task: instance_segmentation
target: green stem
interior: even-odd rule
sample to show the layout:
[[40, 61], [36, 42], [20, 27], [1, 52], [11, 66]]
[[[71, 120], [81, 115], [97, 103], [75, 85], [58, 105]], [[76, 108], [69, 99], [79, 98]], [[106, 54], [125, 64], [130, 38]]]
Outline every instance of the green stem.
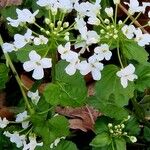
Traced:
[[119, 46], [119, 42], [118, 41], [117, 48], [117, 53], [120, 64], [123, 69], [124, 67], [121, 59]]
[[141, 11], [132, 21], [130, 24], [131, 25], [138, 19], [141, 14]]
[[[8, 54], [9, 53], [4, 53], [5, 58], [14, 75], [19, 86], [24, 100], [27, 108], [29, 111], [31, 115], [32, 113], [33, 115], [34, 111], [31, 107], [25, 92], [22, 86], [22, 83], [20, 78], [11, 60]], [[0, 43], [1, 47], [3, 43], [3, 40], [0, 34]]]

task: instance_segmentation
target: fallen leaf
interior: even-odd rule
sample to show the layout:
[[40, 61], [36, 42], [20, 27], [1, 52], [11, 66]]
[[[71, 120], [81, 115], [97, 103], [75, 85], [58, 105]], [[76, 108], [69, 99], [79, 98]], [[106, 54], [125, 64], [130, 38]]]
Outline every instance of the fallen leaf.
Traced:
[[21, 5], [22, 4], [22, 0], [0, 0], [0, 7], [5, 8], [3, 7], [14, 5]]
[[85, 132], [87, 132], [89, 130], [93, 130], [94, 125], [97, 118], [97, 117], [101, 115], [101, 113], [91, 107], [86, 106], [78, 108], [66, 107], [67, 108], [58, 107], [56, 108], [56, 112], [60, 114], [68, 117], [72, 119], [69, 119], [70, 127], [72, 129], [79, 129]]

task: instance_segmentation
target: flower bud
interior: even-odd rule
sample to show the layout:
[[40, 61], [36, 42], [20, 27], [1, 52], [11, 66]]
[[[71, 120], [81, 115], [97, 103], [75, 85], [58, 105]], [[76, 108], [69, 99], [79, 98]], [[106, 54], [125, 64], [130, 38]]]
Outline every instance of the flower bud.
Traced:
[[48, 29], [45, 33], [48, 35], [50, 35], [50, 31], [49, 33]]
[[54, 27], [54, 23], [50, 23], [50, 27], [53, 28]]
[[57, 23], [58, 24], [56, 25], [60, 27], [62, 25], [62, 21], [58, 21]]
[[41, 32], [45, 32], [45, 29], [43, 28], [40, 29]]
[[113, 126], [112, 123], [109, 123], [108, 126], [110, 128]]
[[48, 24], [50, 23], [50, 19], [46, 18], [45, 19], [45, 23]]
[[113, 8], [111, 7], [109, 8], [105, 8], [105, 11], [108, 17], [113, 17]]
[[129, 136], [130, 141], [133, 143], [137, 142], [137, 138], [134, 136]]
[[105, 24], [109, 24], [110, 22], [110, 20], [109, 19], [105, 19], [104, 22]]
[[63, 24], [63, 28], [65, 28], [69, 27], [69, 22], [64, 22]]

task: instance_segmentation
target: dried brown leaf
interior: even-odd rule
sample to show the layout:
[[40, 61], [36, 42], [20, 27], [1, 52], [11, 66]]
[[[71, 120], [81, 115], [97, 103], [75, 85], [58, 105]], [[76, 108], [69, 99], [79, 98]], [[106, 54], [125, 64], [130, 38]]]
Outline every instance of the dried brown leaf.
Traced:
[[3, 7], [14, 5], [21, 5], [22, 4], [22, 0], [0, 0], [0, 7], [5, 8]]

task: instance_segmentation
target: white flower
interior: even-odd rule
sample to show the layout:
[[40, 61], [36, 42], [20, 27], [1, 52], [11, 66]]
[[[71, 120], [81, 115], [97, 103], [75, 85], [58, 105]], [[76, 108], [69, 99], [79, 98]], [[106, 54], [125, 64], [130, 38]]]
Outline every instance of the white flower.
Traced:
[[104, 59], [109, 60], [111, 59], [112, 53], [109, 49], [109, 46], [106, 44], [102, 44], [102, 45], [95, 48], [94, 51], [97, 55], [97, 59], [100, 61]]
[[131, 15], [132, 15], [136, 12], [143, 12], [144, 14], [146, 6], [139, 6], [139, 4], [138, 0], [130, 0], [130, 3], [124, 2], [125, 4], [129, 6], [129, 10], [128, 10]]
[[144, 46], [149, 44], [150, 42], [150, 34], [147, 33], [145, 34], [142, 33], [141, 29], [138, 28], [138, 29], [134, 31], [134, 32], [136, 36], [134, 40], [137, 42], [139, 46]]
[[111, 7], [109, 8], [105, 8], [105, 11], [108, 16], [109, 17], [113, 17], [113, 8]]
[[33, 70], [34, 70], [32, 76], [33, 78], [38, 80], [43, 78], [44, 76], [44, 70], [42, 69], [46, 68], [50, 68], [52, 65], [51, 58], [41, 58], [41, 56], [37, 54], [35, 50], [32, 50], [29, 54], [29, 56], [30, 60], [25, 62], [23, 65], [24, 70], [28, 72], [29, 72]]
[[80, 31], [79, 31], [81, 34], [81, 42], [76, 43], [75, 46], [76, 49], [82, 47], [82, 48], [79, 53], [80, 54], [84, 53], [87, 48], [88, 51], [88, 46], [90, 46], [90, 45], [98, 43], [100, 41], [100, 37], [95, 31], [91, 30], [92, 31], [87, 31], [87, 29], [85, 26], [83, 29], [82, 27]]
[[27, 111], [23, 111], [25, 112], [20, 113], [16, 116], [16, 120], [15, 121], [19, 123], [22, 123], [22, 128], [26, 129], [26, 127], [27, 129], [29, 125], [29, 121], [27, 119], [30, 117], [27, 115]]
[[25, 141], [24, 144], [23, 150], [33, 150], [38, 146], [43, 146], [43, 142], [39, 143], [37, 143], [36, 138], [35, 136], [31, 136], [30, 135], [29, 140], [30, 141], [27, 145]]
[[78, 54], [77, 53], [70, 50], [71, 45], [70, 42], [67, 42], [64, 47], [61, 45], [58, 46], [58, 51], [61, 55], [61, 59], [66, 60], [68, 62], [72, 62], [73, 60], [73, 62], [77, 60], [78, 58]]
[[34, 39], [34, 43], [35, 45], [46, 44], [48, 43], [48, 39], [42, 35], [39, 35], [39, 37], [35, 37]]
[[27, 9], [19, 10], [21, 9], [16, 9], [17, 14], [18, 18], [15, 20], [16, 19], [12, 19], [9, 17], [6, 19], [11, 22], [7, 23], [14, 27], [18, 27], [18, 26], [27, 22], [31, 24], [35, 22], [35, 16], [38, 14], [39, 10], [35, 11], [33, 14]]
[[26, 44], [31, 42], [34, 37], [32, 36], [32, 32], [29, 28], [26, 33], [24, 35], [16, 34], [14, 36], [14, 41], [15, 39], [14, 43], [15, 47], [19, 48], [17, 49], [24, 47]]
[[99, 71], [103, 70], [103, 64], [98, 61], [95, 55], [91, 56], [88, 60], [88, 62], [86, 61], [81, 61], [78, 65], [78, 67], [77, 67], [82, 75], [86, 75], [91, 72], [92, 76], [94, 80], [100, 80], [101, 78], [101, 72]]
[[18, 148], [22, 147], [25, 140], [25, 135], [21, 135], [21, 137], [18, 132], [15, 132], [12, 134], [7, 131], [6, 130], [3, 134], [7, 137], [9, 137], [11, 142], [16, 144], [17, 148]]
[[130, 141], [133, 143], [137, 142], [137, 138], [134, 136], [129, 136]]
[[31, 98], [33, 104], [37, 105], [37, 103], [38, 103], [40, 99], [39, 92], [37, 89], [36, 92], [34, 92], [28, 91], [27, 95], [30, 99]]
[[9, 121], [5, 118], [2, 119], [0, 116], [0, 128], [5, 128], [9, 123]]
[[103, 64], [98, 61], [96, 56], [94, 55], [92, 56], [88, 59], [88, 61], [91, 67], [91, 73], [94, 80], [100, 80], [101, 78], [101, 72], [99, 71], [103, 70], [104, 67]]
[[135, 81], [133, 80], [138, 78], [136, 74], [134, 74], [135, 70], [135, 67], [131, 64], [128, 65], [128, 66], [122, 69], [116, 73], [117, 76], [121, 78], [121, 86], [122, 84], [123, 88], [126, 88], [128, 85], [128, 80], [131, 81]]
[[120, 2], [120, 0], [113, 0], [114, 4], [119, 4]]
[[18, 50], [17, 49], [14, 44], [8, 43], [4, 43], [2, 46], [3, 52], [5, 53], [10, 52]]
[[129, 39], [132, 39], [134, 37], [134, 33], [136, 29], [135, 28], [133, 25], [124, 25], [122, 29], [121, 30], [125, 36]]
[[51, 150], [52, 149], [57, 146], [62, 139], [65, 139], [65, 137], [59, 137], [61, 138], [57, 138], [50, 146]]

